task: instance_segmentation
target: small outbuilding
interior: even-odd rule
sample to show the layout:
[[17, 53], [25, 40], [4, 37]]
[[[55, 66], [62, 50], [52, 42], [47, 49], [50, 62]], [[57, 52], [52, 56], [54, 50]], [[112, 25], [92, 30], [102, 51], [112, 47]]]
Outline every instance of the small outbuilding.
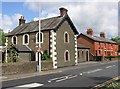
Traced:
[[89, 52], [90, 48], [85, 46], [81, 44], [77, 44], [77, 57], [78, 63], [83, 62], [85, 62], [90, 60], [89, 57]]

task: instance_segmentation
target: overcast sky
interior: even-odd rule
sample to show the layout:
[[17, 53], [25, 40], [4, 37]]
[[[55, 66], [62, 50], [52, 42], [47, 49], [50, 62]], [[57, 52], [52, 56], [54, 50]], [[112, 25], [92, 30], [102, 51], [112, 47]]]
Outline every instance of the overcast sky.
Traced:
[[[102, 0], [98, 0], [94, 2], [88, 2], [92, 0], [80, 0], [83, 2], [53, 2], [50, 0], [51, 2], [40, 2], [40, 4], [37, 2], [28, 2], [28, 0], [24, 0], [24, 2], [2, 2], [2, 14], [0, 11], [0, 21], [2, 18], [2, 26], [0, 23], [0, 28], [4, 29], [5, 32], [8, 32], [8, 30], [13, 30], [17, 25], [18, 27], [18, 20], [22, 14], [25, 18], [27, 23], [33, 20], [38, 20], [39, 15], [43, 20], [43, 18], [47, 18], [57, 16], [59, 15], [59, 9], [60, 7], [64, 7], [68, 9], [68, 14], [73, 22], [73, 23], [79, 32], [80, 33], [85, 33], [87, 28], [92, 28], [94, 32], [94, 35], [99, 35], [100, 32], [105, 32], [107, 37], [109, 38], [114, 37], [118, 35], [118, 2], [99, 2]], [[39, 6], [40, 8], [41, 13], [39, 14], [39, 9], [38, 11]], [[111, 0], [113, 1], [115, 0]]]

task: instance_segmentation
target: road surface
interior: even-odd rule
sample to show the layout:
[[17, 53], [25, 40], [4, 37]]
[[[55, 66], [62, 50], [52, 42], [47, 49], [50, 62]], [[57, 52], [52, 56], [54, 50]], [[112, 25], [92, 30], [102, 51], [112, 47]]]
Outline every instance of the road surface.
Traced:
[[94, 65], [92, 64], [86, 67], [81, 68], [81, 66], [80, 68], [78, 64], [78, 67], [75, 69], [69, 69], [59, 73], [51, 74], [36, 76], [28, 78], [13, 80], [9, 81], [5, 81], [1, 84], [4, 84], [2, 85], [3, 89], [33, 89], [37, 88], [39, 89], [41, 86], [41, 88], [46, 87], [79, 87], [79, 89], [89, 89], [94, 86], [98, 84], [106, 81], [110, 79], [114, 78], [118, 76], [118, 74], [120, 74], [118, 70], [118, 67], [120, 67], [120, 61], [118, 62], [119, 61], [114, 61], [112, 62], [100, 62], [98, 65]]

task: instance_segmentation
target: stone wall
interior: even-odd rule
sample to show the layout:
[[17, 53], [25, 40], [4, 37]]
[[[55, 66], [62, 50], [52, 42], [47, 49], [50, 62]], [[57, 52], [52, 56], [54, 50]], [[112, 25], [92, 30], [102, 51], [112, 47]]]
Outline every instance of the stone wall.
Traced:
[[[63, 26], [60, 26], [56, 33], [56, 48], [57, 56], [56, 54], [57, 60], [57, 65], [58, 69], [60, 67], [70, 66], [75, 65], [75, 39], [73, 29], [72, 30], [68, 22], [66, 21], [61, 25]], [[65, 60], [65, 52], [68, 51], [70, 56], [68, 61]], [[68, 40], [69, 38], [68, 42], [63, 42], [65, 41], [64, 36], [65, 33], [68, 33], [69, 35]]]
[[[28, 73], [37, 72], [37, 66], [38, 62], [34, 61], [32, 62], [25, 62], [11, 63], [6, 63], [8, 64], [3, 63], [2, 66], [2, 73], [3, 75], [7, 74], [11, 74], [22, 73]], [[47, 70], [52, 69], [52, 62], [50, 61], [42, 61], [42, 70]]]

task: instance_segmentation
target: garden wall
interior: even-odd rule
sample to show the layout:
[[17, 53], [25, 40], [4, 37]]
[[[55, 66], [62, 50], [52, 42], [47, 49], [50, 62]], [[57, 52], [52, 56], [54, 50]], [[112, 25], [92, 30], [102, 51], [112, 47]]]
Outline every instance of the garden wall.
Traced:
[[[7, 74], [11, 74], [22, 73], [28, 73], [37, 72], [37, 66], [38, 62], [34, 62], [36, 61], [32, 62], [34, 61], [30, 62], [25, 62], [11, 63], [3, 63], [2, 66], [2, 73], [3, 75]], [[52, 65], [52, 61], [42, 61], [42, 71], [46, 70], [53, 69]]]

